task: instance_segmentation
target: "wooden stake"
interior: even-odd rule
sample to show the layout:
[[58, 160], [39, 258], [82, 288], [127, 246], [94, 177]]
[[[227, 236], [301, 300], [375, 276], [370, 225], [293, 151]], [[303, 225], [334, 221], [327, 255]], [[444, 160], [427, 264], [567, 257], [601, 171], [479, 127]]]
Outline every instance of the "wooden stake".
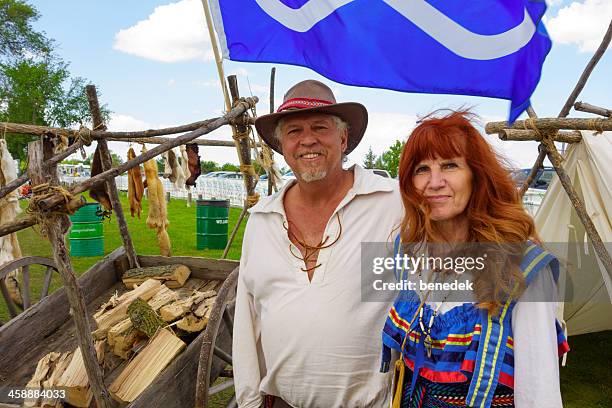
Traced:
[[[86, 370], [98, 408], [108, 408], [116, 406], [104, 384], [102, 373], [95, 354], [93, 339], [90, 331], [89, 316], [81, 290], [76, 280], [65, 243], [65, 236], [70, 226], [69, 216], [64, 215], [50, 214], [46, 226], [49, 239], [52, 245], [54, 259], [63, 282], [70, 305], [73, 318], [76, 328], [77, 343], [82, 352]], [[43, 140], [29, 143], [28, 147], [29, 165], [29, 174], [34, 186], [45, 183], [58, 184], [57, 170], [55, 165], [47, 168], [42, 164], [52, 156], [52, 149], [51, 142]]]
[[[115, 179], [111, 177], [106, 181], [107, 189], [109, 193], [112, 205], [116, 215], [120, 233], [126, 252], [129, 263], [131, 268], [136, 268], [140, 266], [128, 228], [122, 206], [120, 201]], [[86, 91], [90, 112], [92, 116], [94, 129], [106, 128], [103, 123], [98, 101], [96, 89], [94, 85], [86, 85]], [[103, 171], [112, 169], [112, 159], [109, 148], [106, 140], [102, 139], [97, 142], [100, 149], [102, 167]]]
[[234, 239], [240, 226], [242, 221], [246, 215], [248, 211], [248, 207], [246, 202], [245, 201], [244, 206], [236, 223], [229, 238], [223, 253], [221, 259], [226, 259]]
[[586, 103], [582, 102], [577, 102], [573, 105], [575, 110], [580, 111], [591, 113], [610, 118], [612, 118], [612, 110], [603, 108]]

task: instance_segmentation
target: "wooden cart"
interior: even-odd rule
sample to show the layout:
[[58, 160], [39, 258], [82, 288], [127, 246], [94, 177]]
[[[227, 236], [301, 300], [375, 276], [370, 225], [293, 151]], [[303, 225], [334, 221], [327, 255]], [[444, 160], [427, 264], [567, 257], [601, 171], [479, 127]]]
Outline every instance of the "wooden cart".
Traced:
[[[141, 266], [165, 265], [179, 263], [189, 266], [192, 272], [191, 277], [207, 280], [218, 280], [222, 281], [206, 330], [200, 333], [188, 346], [155, 380], [138, 398], [127, 406], [135, 408], [168, 407], [194, 407], [196, 383], [199, 362], [200, 381], [206, 384], [206, 395], [231, 387], [234, 383], [231, 379], [218, 386], [208, 389], [208, 385], [213, 383], [221, 374], [230, 375], [224, 369], [231, 361], [231, 306], [235, 293], [238, 261], [186, 257], [137, 256]], [[74, 322], [69, 313], [70, 308], [64, 287], [45, 297], [0, 328], [0, 407], [21, 405], [21, 401], [8, 398], [9, 389], [23, 389], [33, 374], [39, 359], [51, 351], [68, 351], [77, 348]], [[121, 247], [98, 262], [79, 278], [78, 282], [82, 289], [90, 316], [116, 291], [126, 291], [120, 277], [129, 267], [126, 251]], [[23, 268], [23, 282], [29, 282], [29, 266], [39, 264], [47, 267], [45, 282], [49, 282], [56, 266], [51, 259], [36, 257], [27, 257], [12, 262], [0, 268], [0, 279], [17, 268]], [[110, 372], [104, 374], [107, 385], [119, 374]], [[10, 301], [5, 295], [5, 301], [10, 305]], [[200, 361], [200, 351], [205, 358]], [[43, 292], [49, 287], [46, 283]]]

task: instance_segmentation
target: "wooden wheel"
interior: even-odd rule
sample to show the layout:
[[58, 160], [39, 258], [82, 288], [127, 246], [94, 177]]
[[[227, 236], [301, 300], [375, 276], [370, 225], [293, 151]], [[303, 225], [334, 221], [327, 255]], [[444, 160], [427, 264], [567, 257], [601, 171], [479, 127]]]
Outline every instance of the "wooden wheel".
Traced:
[[[51, 283], [53, 271], [57, 271], [57, 267], [54, 261], [50, 259], [41, 257], [31, 256], [11, 261], [0, 267], [0, 290], [8, 309], [11, 319], [17, 316], [23, 311], [27, 310], [32, 304], [31, 299], [33, 298], [30, 285], [30, 265], [41, 265], [46, 267], [43, 284], [40, 294], [40, 300], [48, 295], [49, 289]], [[5, 283], [5, 278], [12, 272], [21, 268], [22, 275], [21, 284], [21, 293], [23, 300], [23, 306], [17, 306], [10, 296], [8, 289]]]
[[[210, 396], [232, 387], [234, 383], [232, 371], [224, 368], [232, 363], [231, 353], [224, 350], [217, 344], [221, 323], [225, 325], [226, 331], [231, 338], [233, 331], [233, 305], [237, 285], [238, 267], [227, 278], [220, 289], [205, 331], [200, 352], [198, 371], [196, 382], [196, 393], [195, 404], [196, 408], [208, 408], [208, 400]], [[210, 385], [220, 376], [230, 377], [230, 379], [220, 384], [210, 387]], [[229, 403], [228, 407], [237, 407], [235, 395]], [[228, 347], [231, 351], [231, 340]]]

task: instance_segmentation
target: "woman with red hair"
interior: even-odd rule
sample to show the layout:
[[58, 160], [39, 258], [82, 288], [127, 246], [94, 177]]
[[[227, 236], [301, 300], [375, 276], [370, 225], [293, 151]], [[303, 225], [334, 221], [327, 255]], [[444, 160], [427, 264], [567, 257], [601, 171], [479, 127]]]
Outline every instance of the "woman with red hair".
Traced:
[[[383, 332], [383, 371], [389, 370], [392, 348], [401, 354], [395, 365], [393, 407], [429, 408], [434, 407], [562, 407], [559, 385], [558, 355], [570, 350], [556, 317], [555, 293], [559, 262], [540, 246], [533, 220], [524, 209], [510, 174], [491, 147], [474, 127], [469, 112], [452, 112], [445, 117], [428, 117], [414, 129], [403, 150], [399, 167], [400, 188], [405, 208], [405, 216], [395, 244], [395, 256], [427, 259], [399, 272], [399, 280], [406, 276], [420, 281], [415, 290], [403, 291], [390, 310]], [[442, 284], [458, 278], [469, 281], [464, 292], [439, 290], [434, 293], [433, 288], [447, 288]], [[436, 259], [455, 260], [449, 264], [436, 263]], [[465, 258], [473, 258], [471, 268], [466, 268]]]

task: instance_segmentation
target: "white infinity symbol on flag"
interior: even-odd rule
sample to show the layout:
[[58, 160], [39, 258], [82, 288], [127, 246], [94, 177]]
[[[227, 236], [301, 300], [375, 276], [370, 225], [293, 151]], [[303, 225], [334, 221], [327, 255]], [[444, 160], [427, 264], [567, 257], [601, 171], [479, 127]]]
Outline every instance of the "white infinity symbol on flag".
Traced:
[[[490, 35], [477, 34], [465, 28], [423, 0], [381, 0], [391, 7], [449, 50], [462, 57], [477, 60], [489, 60], [499, 58], [516, 52], [528, 43], [536, 30], [536, 26], [525, 8], [524, 17], [522, 22], [516, 26], [502, 33]], [[260, 7], [270, 16], [288, 28], [298, 32], [305, 32], [339, 8], [355, 0], [311, 0], [297, 10], [287, 6], [278, 0], [255, 0]]]

